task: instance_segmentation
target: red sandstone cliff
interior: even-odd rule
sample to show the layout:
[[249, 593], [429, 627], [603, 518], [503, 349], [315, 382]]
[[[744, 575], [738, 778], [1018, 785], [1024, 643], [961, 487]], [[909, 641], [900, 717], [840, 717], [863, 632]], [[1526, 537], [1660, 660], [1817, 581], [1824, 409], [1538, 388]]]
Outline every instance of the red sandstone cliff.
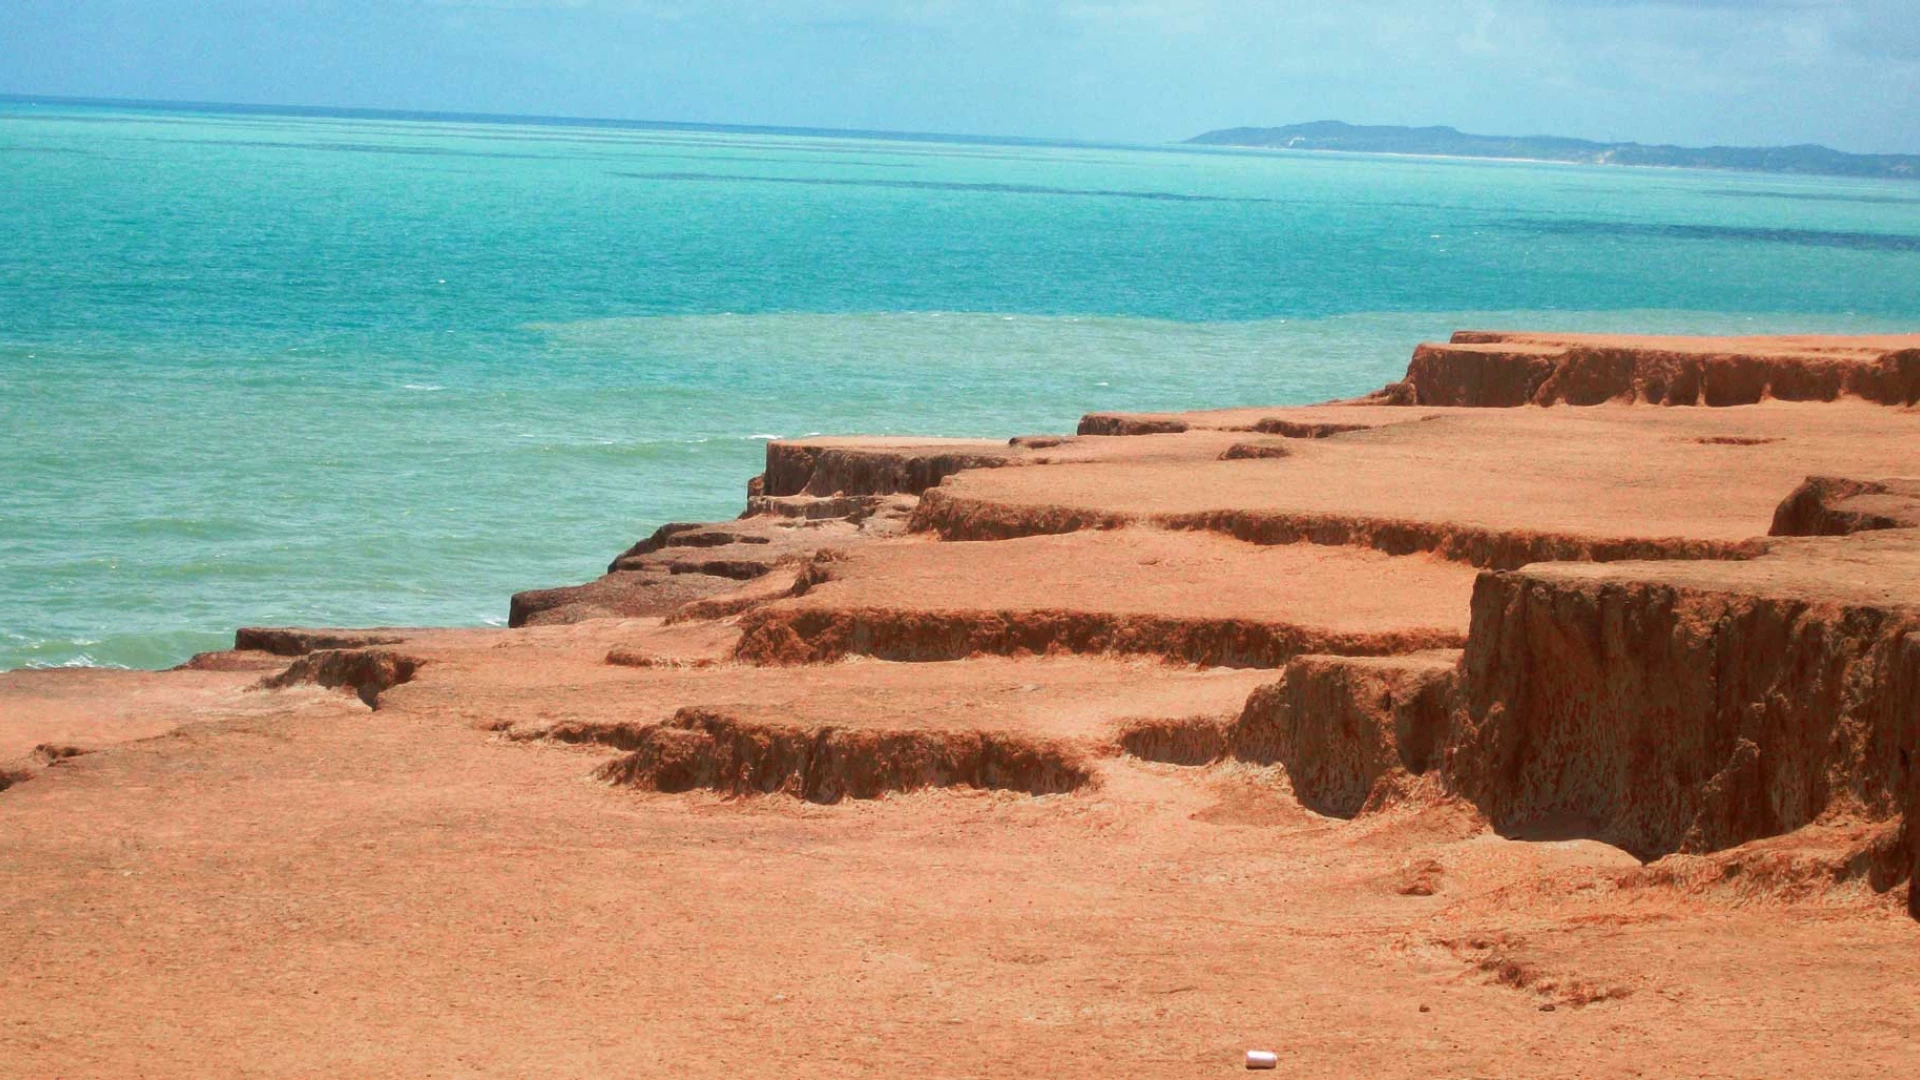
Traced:
[[1381, 398], [1396, 404], [1480, 407], [1565, 404], [1590, 406], [1612, 400], [1671, 405], [1733, 406], [1769, 400], [1832, 401], [1849, 396], [1880, 404], [1913, 406], [1920, 401], [1920, 344], [1909, 338], [1857, 339], [1764, 338], [1760, 339], [1637, 338], [1461, 331], [1448, 344], [1423, 344], [1416, 349], [1404, 381], [1384, 390]]

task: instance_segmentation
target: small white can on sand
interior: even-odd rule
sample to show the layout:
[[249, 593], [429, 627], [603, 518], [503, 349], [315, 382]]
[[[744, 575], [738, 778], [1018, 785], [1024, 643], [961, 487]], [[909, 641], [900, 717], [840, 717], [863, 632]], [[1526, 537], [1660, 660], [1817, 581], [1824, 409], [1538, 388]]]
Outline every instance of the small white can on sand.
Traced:
[[1246, 1052], [1245, 1067], [1249, 1070], [1277, 1069], [1278, 1059], [1276, 1052], [1257, 1050], [1250, 1050]]

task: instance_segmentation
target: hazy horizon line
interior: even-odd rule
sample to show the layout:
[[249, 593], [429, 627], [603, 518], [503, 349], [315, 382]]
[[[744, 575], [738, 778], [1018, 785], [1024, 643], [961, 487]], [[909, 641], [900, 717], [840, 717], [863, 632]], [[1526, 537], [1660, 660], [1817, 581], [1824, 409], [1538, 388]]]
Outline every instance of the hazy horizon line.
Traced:
[[[1296, 121], [1289, 125], [1228, 125], [1163, 143], [1055, 137], [706, 121], [690, 121], [532, 113], [507, 113], [463, 110], [254, 102], [227, 102], [187, 99], [106, 97], [0, 91], [0, 104], [18, 104], [114, 108], [166, 112], [431, 122], [443, 122], [665, 131], [705, 131], [718, 133], [853, 138], [886, 141], [1198, 153], [1298, 152], [1347, 156], [1430, 157], [1452, 160], [1456, 156], [1327, 149], [1300, 151], [1251, 145], [1197, 143], [1192, 140], [1220, 131], [1259, 130], [1316, 123], [1338, 123], [1358, 128], [1446, 129], [1477, 138], [1576, 138], [1543, 132], [1525, 135], [1472, 133], [1447, 125], [1360, 124], [1342, 120]], [[1865, 154], [1838, 150], [1823, 143], [1744, 145], [1721, 143], [1699, 146], [1610, 139], [1603, 145], [1629, 145], [1686, 150], [1760, 150], [1813, 148], [1856, 156], [1920, 156], [1894, 153]], [[1497, 160], [1462, 156], [1459, 160]], [[1579, 164], [1541, 161], [1546, 164]]]
[[352, 119], [379, 119], [481, 123], [516, 123], [537, 126], [571, 126], [645, 130], [691, 130], [749, 134], [790, 134], [909, 141], [1086, 148], [1195, 149], [1176, 142], [1158, 143], [970, 133], [698, 121], [686, 121], [530, 113], [526, 114], [443, 109], [415, 109], [388, 107], [135, 98], [0, 92], [0, 103], [45, 104], [145, 109], [155, 111], [200, 112]]

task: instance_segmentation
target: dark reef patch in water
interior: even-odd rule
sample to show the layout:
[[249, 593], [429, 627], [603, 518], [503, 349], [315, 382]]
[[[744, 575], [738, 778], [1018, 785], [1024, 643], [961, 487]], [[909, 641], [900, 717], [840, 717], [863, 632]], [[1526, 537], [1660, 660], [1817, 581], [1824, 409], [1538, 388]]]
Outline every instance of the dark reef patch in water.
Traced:
[[1217, 203], [1262, 203], [1277, 201], [1262, 198], [1202, 195], [1151, 191], [1059, 188], [1025, 184], [948, 182], [844, 178], [792, 177], [694, 172], [667, 172], [651, 173], [615, 172], [615, 176], [633, 179], [679, 182], [735, 182], [824, 186], [874, 187], [891, 189], [1124, 198], [1158, 201]]
[[367, 143], [208, 139], [166, 139], [161, 141], [199, 145], [300, 150], [312, 150], [409, 156], [487, 158], [497, 159], [559, 160], [561, 155], [461, 150], [441, 147], [383, 145]]
[[1920, 252], [1920, 236], [1846, 231], [1688, 224], [1657, 224], [1580, 220], [1558, 221], [1522, 219], [1505, 223], [1511, 229], [1539, 234], [1577, 236], [1604, 236], [1657, 239], [1712, 240], [1742, 243], [1771, 243], [1868, 251]]
[[1920, 196], [1909, 196], [1885, 194], [1865, 194], [1802, 192], [1787, 192], [1735, 189], [1714, 189], [1702, 193], [1717, 196], [1740, 198], [1775, 199], [1809, 202], [1831, 202], [1869, 204], [1920, 205]]

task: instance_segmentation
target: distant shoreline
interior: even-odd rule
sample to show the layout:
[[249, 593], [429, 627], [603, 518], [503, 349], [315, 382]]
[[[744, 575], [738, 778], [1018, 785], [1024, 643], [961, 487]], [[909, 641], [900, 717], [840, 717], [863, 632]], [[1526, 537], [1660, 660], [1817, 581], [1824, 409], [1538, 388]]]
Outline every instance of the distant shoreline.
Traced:
[[[1854, 154], [1818, 146], [1763, 148], [1713, 147], [1700, 149], [1625, 143], [1598, 143], [1548, 136], [1510, 137], [1472, 135], [1449, 128], [1366, 127], [1330, 121], [1273, 128], [1223, 128], [1181, 141], [1160, 143], [864, 129], [319, 105], [247, 103], [0, 93], [0, 106], [40, 106], [183, 114], [588, 128], [606, 130], [667, 131], [986, 146], [1182, 153], [1209, 150], [1263, 150], [1427, 160], [1737, 172], [1746, 174], [1904, 180], [1920, 180], [1920, 155]], [[1770, 164], [1741, 159], [1742, 155], [1787, 155], [1786, 164]], [[1524, 148], [1537, 144], [1560, 148], [1560, 153], [1527, 153]], [[1436, 138], [1454, 145], [1433, 145]]]
[[1213, 130], [1188, 140], [1185, 145], [1308, 152], [1334, 152], [1459, 160], [1524, 162], [1528, 163], [1731, 171], [1771, 175], [1845, 177], [1864, 179], [1920, 180], [1920, 155], [1890, 154], [1855, 154], [1816, 145], [1768, 147], [1686, 147], [1632, 143], [1605, 143], [1555, 136], [1493, 136], [1465, 133], [1450, 127], [1359, 126], [1333, 120], [1271, 128], [1236, 128]]
[[1679, 172], [1726, 172], [1752, 176], [1803, 177], [1825, 179], [1904, 179], [1900, 177], [1857, 176], [1846, 174], [1768, 172], [1722, 166], [1696, 166], [1606, 163], [1535, 157], [1499, 157], [1463, 154], [1399, 151], [1310, 149], [1232, 144], [1193, 144], [1189, 142], [1180, 145], [1228, 151], [1258, 151], [1332, 157], [1367, 158], [1388, 158], [1401, 160], [1485, 164], [1543, 165], [1576, 168], [1597, 168]]

